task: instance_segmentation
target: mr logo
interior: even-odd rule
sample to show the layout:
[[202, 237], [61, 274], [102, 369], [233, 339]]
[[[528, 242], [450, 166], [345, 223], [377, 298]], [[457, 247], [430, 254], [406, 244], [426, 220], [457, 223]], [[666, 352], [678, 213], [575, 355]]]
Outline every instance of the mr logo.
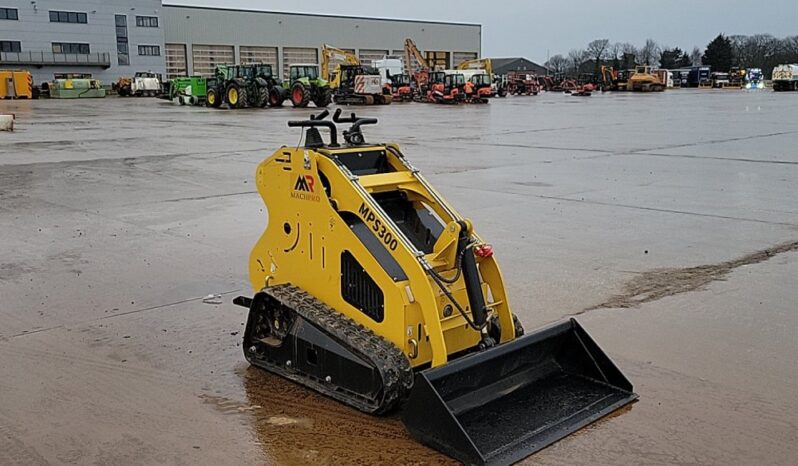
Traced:
[[311, 175], [299, 175], [295, 183], [294, 188], [290, 196], [294, 199], [318, 202], [320, 201], [320, 196], [315, 194], [315, 178]]
[[315, 180], [313, 176], [309, 175], [299, 175], [294, 187], [294, 190], [299, 191], [314, 192]]

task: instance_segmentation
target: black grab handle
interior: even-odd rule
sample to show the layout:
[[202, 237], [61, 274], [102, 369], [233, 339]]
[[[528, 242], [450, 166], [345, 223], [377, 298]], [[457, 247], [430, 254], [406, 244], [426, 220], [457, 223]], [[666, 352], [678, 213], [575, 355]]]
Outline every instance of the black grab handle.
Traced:
[[354, 112], [350, 114], [350, 117], [346, 118], [342, 118], [341, 116], [342, 112], [342, 108], [337, 108], [333, 116], [333, 121], [337, 123], [354, 123], [357, 119], [356, 115]]
[[322, 120], [329, 116], [329, 110], [325, 109], [318, 115], [311, 114], [310, 119], [313, 120]]
[[306, 128], [325, 127], [330, 130], [330, 147], [338, 147], [337, 136], [337, 129], [336, 125], [332, 122], [327, 120], [315, 119], [310, 120], [288, 121], [288, 127], [301, 127]]
[[350, 113], [350, 117], [341, 117], [342, 109], [338, 108], [333, 116], [333, 121], [336, 123], [353, 123], [353, 125], [349, 131], [356, 130], [362, 125], [367, 125], [378, 124], [378, 120], [375, 118], [358, 118], [354, 112]]
[[358, 118], [352, 125], [349, 130], [351, 132], [359, 132], [362, 125], [373, 125], [378, 124], [378, 119], [374, 118]]

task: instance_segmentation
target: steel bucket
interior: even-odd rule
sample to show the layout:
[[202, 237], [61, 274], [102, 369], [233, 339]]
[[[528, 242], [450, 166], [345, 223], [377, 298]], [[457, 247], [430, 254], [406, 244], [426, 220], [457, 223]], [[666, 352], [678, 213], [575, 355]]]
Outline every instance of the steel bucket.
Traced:
[[413, 389], [402, 413], [403, 422], [413, 436], [423, 443], [467, 464], [486, 465], [502, 465], [514, 463], [604, 416], [637, 399], [630, 382], [573, 318], [482, 352], [460, 358], [440, 367], [418, 372]]

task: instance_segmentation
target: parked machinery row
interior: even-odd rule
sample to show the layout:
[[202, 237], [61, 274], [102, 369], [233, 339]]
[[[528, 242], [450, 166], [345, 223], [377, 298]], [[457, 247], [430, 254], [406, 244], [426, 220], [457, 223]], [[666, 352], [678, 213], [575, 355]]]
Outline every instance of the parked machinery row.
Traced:
[[93, 98], [101, 98], [106, 96], [106, 91], [99, 80], [83, 78], [63, 78], [44, 83], [40, 87], [34, 86], [31, 72], [24, 70], [0, 70], [0, 99], [35, 99], [43, 95], [53, 98], [62, 99]]
[[124, 97], [156, 97], [161, 95], [163, 78], [160, 74], [149, 72], [138, 72], [132, 77], [120, 77], [117, 82], [112, 84], [112, 90], [116, 91], [119, 96]]

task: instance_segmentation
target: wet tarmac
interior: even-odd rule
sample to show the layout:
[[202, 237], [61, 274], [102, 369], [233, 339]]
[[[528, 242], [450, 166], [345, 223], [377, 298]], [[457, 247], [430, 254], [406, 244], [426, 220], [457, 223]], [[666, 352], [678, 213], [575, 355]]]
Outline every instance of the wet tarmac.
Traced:
[[[598, 95], [580, 99], [558, 94], [503, 99], [484, 106], [455, 107], [408, 104], [355, 110], [380, 119], [380, 126], [366, 129], [369, 139], [398, 141], [410, 158], [495, 247], [515, 310], [528, 330], [574, 315], [634, 383], [641, 401], [528, 458], [523, 464], [794, 464], [798, 446], [798, 131], [794, 117], [798, 95], [731, 91], [675, 91], [657, 95]], [[451, 464], [450, 460], [412, 441], [397, 417], [371, 418], [245, 364], [240, 345], [246, 311], [231, 304], [233, 296], [251, 293], [246, 275], [249, 251], [267, 223], [265, 209], [253, 186], [255, 165], [282, 144], [297, 144], [300, 134], [284, 125], [311, 112], [291, 109], [226, 111], [181, 107], [153, 99], [107, 99], [89, 101], [0, 101], [0, 111], [17, 114], [17, 132], [0, 134], [0, 464], [409, 464]], [[203, 304], [203, 296], [219, 293], [223, 304]]]

